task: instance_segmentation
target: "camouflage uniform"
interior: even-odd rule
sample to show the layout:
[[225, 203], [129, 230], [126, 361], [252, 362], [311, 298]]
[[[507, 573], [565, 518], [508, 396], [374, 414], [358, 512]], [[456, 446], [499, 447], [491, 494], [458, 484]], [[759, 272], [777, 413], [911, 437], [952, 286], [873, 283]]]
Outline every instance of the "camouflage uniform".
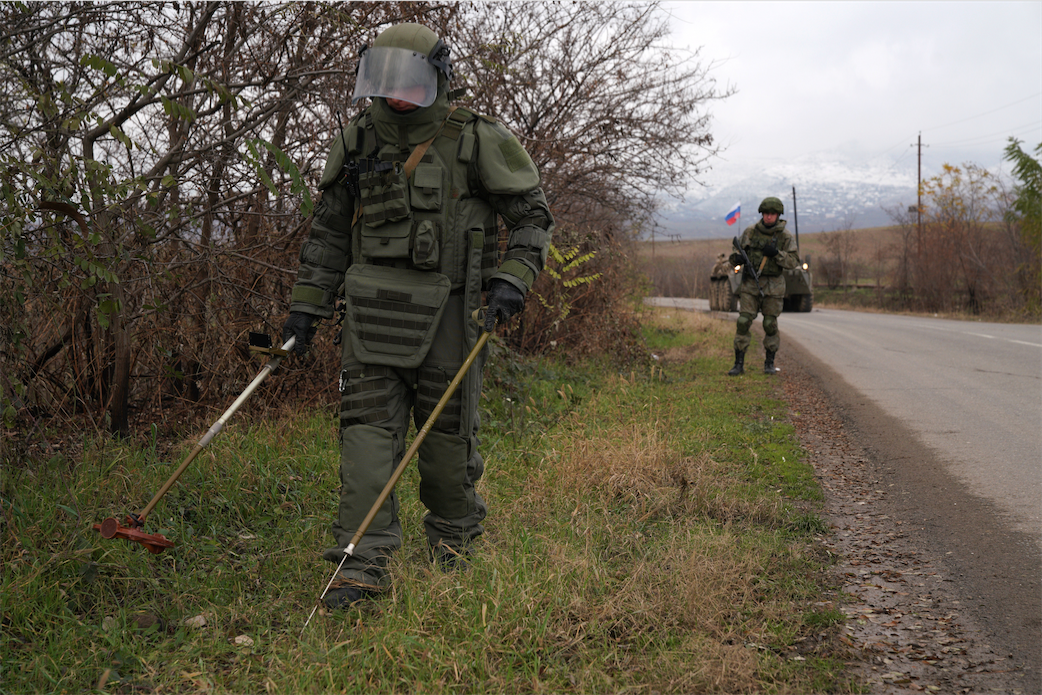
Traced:
[[[411, 415], [418, 430], [423, 425], [481, 334], [481, 327], [469, 318], [491, 282], [509, 283], [520, 303], [544, 266], [554, 225], [536, 167], [516, 137], [494, 119], [449, 104], [447, 74], [438, 76], [437, 97], [428, 105], [401, 113], [378, 95], [332, 141], [309, 239], [301, 247], [299, 275], [292, 293], [291, 311], [329, 319], [340, 287], [347, 305], [340, 379], [341, 488], [338, 514], [332, 526], [336, 546], [325, 551], [324, 558], [336, 563], [403, 456]], [[435, 552], [463, 553], [482, 530], [487, 505], [474, 489], [484, 470], [478, 438], [483, 351], [419, 448], [420, 499], [428, 510], [424, 523], [428, 541]], [[388, 587], [387, 559], [402, 543], [397, 497], [392, 493], [344, 566], [339, 580], [373, 591]], [[396, 25], [379, 36], [373, 48], [408, 31], [409, 48], [438, 37], [420, 25]], [[510, 230], [505, 255], [500, 259], [497, 216]]]
[[[763, 315], [764, 345], [767, 356], [764, 369], [769, 373], [774, 372], [773, 359], [780, 346], [778, 317], [782, 311], [786, 285], [783, 270], [795, 269], [800, 263], [795, 239], [786, 229], [786, 221], [779, 218], [774, 225], [768, 228], [762, 219], [754, 225], [745, 229], [738, 243], [745, 251], [753, 268], [759, 268], [765, 259], [764, 248], [771, 247], [777, 249], [777, 255], [767, 258], [760, 273], [759, 286], [764, 291], [761, 298], [755, 278], [746, 271], [739, 289], [740, 310], [734, 341], [736, 364], [731, 374], [740, 373], [745, 353], [751, 342], [750, 328], [758, 313]], [[761, 205], [761, 212], [777, 210], [780, 215], [783, 211], [781, 201], [776, 198], [767, 198]], [[736, 265], [744, 262], [738, 252], [731, 254], [730, 261]], [[776, 201], [776, 206], [767, 201]]]

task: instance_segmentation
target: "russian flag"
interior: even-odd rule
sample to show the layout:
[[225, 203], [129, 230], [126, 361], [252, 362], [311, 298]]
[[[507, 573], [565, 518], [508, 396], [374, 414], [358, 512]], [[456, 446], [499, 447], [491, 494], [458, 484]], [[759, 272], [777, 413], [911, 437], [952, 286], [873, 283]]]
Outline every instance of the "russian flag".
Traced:
[[736, 223], [740, 217], [740, 202], [734, 205], [726, 215], [725, 218], [727, 225], [732, 225]]

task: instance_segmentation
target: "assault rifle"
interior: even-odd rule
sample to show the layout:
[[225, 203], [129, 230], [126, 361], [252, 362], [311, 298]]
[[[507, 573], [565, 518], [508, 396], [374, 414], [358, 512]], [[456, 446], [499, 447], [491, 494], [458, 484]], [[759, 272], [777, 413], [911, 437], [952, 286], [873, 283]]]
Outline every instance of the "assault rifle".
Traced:
[[759, 281], [759, 274], [751, 262], [745, 251], [740, 244], [737, 236], [733, 238], [733, 246], [741, 256], [743, 263], [743, 272], [748, 272], [755, 280], [759, 293], [760, 297], [764, 297], [764, 293]]

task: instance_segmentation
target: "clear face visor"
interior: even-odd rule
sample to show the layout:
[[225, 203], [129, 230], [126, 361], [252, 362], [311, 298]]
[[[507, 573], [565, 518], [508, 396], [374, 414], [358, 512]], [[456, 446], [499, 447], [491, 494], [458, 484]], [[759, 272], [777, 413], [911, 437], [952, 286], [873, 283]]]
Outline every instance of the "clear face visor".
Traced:
[[365, 97], [381, 97], [404, 101], [423, 107], [433, 104], [437, 96], [437, 72], [425, 55], [408, 49], [392, 47], [372, 47], [363, 52], [360, 58], [352, 104]]

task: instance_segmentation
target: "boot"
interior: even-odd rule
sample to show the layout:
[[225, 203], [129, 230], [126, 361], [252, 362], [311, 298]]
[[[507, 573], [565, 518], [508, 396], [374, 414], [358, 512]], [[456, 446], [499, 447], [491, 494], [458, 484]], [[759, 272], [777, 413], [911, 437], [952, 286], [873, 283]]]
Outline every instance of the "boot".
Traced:
[[436, 547], [431, 548], [430, 552], [432, 561], [443, 571], [449, 573], [469, 569], [471, 562], [471, 549], [468, 545], [461, 548], [454, 548], [444, 543], [439, 543]]
[[774, 374], [781, 370], [774, 366], [774, 362], [776, 351], [767, 350], [764, 366], [764, 374]]
[[730, 376], [737, 376], [744, 373], [744, 363], [745, 351], [741, 350], [735, 349], [735, 363], [731, 370], [727, 374]]
[[325, 606], [332, 610], [344, 610], [355, 606], [378, 595], [378, 593], [371, 590], [354, 586], [342, 586], [328, 592], [322, 600]]
[[331, 585], [331, 589], [323, 597], [322, 601], [327, 608], [333, 610], [344, 610], [360, 604], [371, 599], [379, 597], [382, 592], [377, 589], [361, 585], [354, 580], [345, 578], [339, 574], [337, 578]]

